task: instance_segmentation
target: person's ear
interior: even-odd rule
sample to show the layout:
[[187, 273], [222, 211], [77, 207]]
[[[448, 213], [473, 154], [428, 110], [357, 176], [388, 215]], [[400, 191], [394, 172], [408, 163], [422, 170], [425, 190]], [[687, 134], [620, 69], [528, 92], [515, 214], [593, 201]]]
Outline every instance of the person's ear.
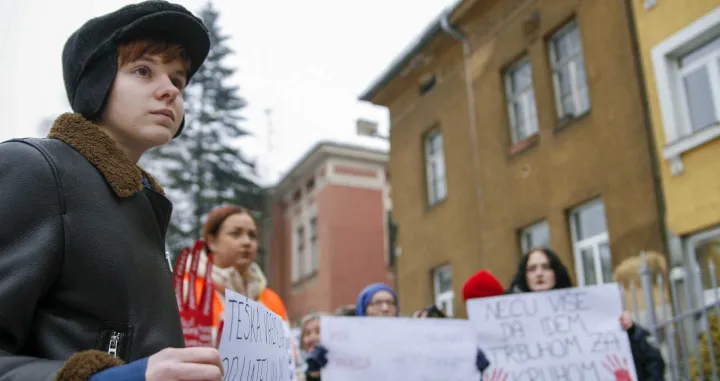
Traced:
[[206, 244], [210, 252], [214, 252], [215, 250], [215, 244], [216, 238], [212, 236], [208, 236]]

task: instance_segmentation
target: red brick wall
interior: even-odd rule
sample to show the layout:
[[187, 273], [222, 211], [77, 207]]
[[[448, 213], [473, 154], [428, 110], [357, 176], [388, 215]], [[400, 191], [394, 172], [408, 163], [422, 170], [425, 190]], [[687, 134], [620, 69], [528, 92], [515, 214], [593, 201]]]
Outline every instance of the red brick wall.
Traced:
[[[320, 218], [324, 235], [320, 241], [322, 253], [330, 267], [329, 276], [329, 284], [332, 288], [331, 303], [332, 310], [340, 306], [355, 302], [359, 293], [367, 284], [375, 282], [391, 282], [387, 277], [386, 252], [384, 233], [384, 214], [382, 190], [367, 189], [334, 185], [325, 188], [318, 197]], [[323, 272], [322, 268], [318, 271]]]
[[286, 248], [288, 239], [287, 234], [287, 222], [284, 216], [285, 207], [283, 203], [279, 201], [273, 203], [271, 211], [272, 215], [272, 234], [266, 259], [267, 263], [266, 269], [267, 273], [268, 285], [282, 297], [284, 301], [291, 289], [290, 281], [291, 269], [291, 262], [288, 262], [291, 258]]
[[389, 278], [386, 263], [386, 253], [383, 198], [382, 190], [360, 188], [347, 186], [327, 185], [316, 195], [317, 211], [317, 230], [320, 255], [319, 267], [315, 275], [294, 285], [292, 283], [292, 257], [293, 245], [292, 214], [285, 218], [285, 211], [279, 205], [274, 208], [273, 237], [270, 245], [268, 277], [272, 288], [279, 292], [288, 309], [289, 316], [293, 322], [297, 322], [301, 317], [310, 312], [322, 312], [333, 313], [338, 307], [355, 302], [360, 291], [367, 285], [374, 282], [385, 282], [394, 287], [393, 281]]

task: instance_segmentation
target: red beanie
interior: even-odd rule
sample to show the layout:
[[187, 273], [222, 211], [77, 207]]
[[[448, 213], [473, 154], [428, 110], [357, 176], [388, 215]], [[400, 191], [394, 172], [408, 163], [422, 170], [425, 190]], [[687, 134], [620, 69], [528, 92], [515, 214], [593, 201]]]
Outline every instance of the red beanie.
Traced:
[[470, 299], [497, 296], [504, 294], [504, 288], [496, 278], [487, 270], [480, 270], [469, 278], [463, 286], [463, 298], [465, 302]]

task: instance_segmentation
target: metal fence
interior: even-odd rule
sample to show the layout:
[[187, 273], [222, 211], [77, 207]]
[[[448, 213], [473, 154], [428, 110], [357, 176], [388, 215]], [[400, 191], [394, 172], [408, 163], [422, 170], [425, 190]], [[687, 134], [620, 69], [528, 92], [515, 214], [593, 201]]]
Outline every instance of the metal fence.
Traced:
[[[685, 269], [685, 282], [681, 287], [675, 281], [668, 281], [662, 273], [655, 274], [648, 265], [645, 253], [641, 253], [640, 288], [643, 297], [644, 311], [638, 302], [638, 289], [634, 281], [629, 282], [629, 290], [622, 289], [623, 298], [628, 297], [625, 291], [629, 291], [630, 303], [625, 302], [633, 314], [636, 322], [645, 326], [655, 342], [661, 349], [666, 365], [666, 379], [674, 381], [720, 381], [720, 365], [716, 362], [718, 354], [714, 347], [710, 327], [710, 315], [720, 316], [720, 292], [717, 281], [715, 264], [710, 260], [708, 267], [713, 300], [705, 301], [705, 291], [701, 285], [702, 270], [698, 267]], [[708, 357], [709, 361], [705, 362], [702, 357]]]

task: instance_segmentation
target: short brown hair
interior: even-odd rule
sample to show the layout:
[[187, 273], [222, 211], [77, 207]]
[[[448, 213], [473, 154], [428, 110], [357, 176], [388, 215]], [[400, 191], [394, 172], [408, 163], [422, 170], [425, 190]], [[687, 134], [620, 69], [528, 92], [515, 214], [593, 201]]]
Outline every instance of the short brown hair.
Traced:
[[206, 221], [203, 228], [203, 238], [207, 244], [209, 237], [216, 237], [220, 228], [226, 219], [231, 216], [237, 214], [247, 214], [254, 220], [254, 218], [247, 208], [237, 205], [226, 205], [224, 206], [216, 207], [208, 213]]
[[190, 60], [187, 55], [184, 48], [179, 44], [166, 41], [147, 39], [143, 39], [125, 42], [121, 44], [118, 49], [119, 63], [121, 66], [139, 59], [146, 55], [158, 55], [163, 59], [163, 63], [169, 63], [177, 60], [181, 62], [186, 73], [189, 73], [191, 64]]

